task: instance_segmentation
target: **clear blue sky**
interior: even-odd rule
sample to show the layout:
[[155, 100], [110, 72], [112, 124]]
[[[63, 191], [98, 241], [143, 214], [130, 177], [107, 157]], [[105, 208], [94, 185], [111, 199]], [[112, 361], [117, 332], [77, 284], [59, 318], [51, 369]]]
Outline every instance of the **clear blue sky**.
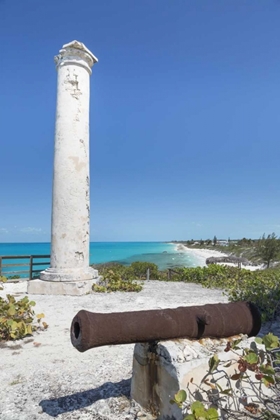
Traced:
[[103, 1], [81, 0], [0, 0], [1, 77], [0, 114], [0, 242], [17, 241], [50, 241], [52, 171], [56, 92], [56, 72], [53, 59], [63, 44], [76, 39], [84, 43], [100, 60], [94, 67], [91, 80], [91, 241], [160, 240], [224, 237], [258, 237], [264, 233], [280, 233], [280, 0], [109, 0]]

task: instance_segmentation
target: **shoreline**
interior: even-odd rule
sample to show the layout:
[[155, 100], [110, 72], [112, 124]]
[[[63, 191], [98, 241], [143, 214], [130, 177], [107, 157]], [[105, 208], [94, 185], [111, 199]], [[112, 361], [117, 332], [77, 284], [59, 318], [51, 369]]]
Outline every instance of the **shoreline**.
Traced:
[[[202, 248], [203, 249], [191, 248], [190, 248], [180, 243], [176, 244], [174, 244], [177, 252], [182, 252], [187, 253], [196, 258], [197, 258], [200, 263], [199, 267], [203, 267], [207, 266], [206, 263], [206, 259], [212, 257], [225, 257], [229, 256], [229, 254], [219, 251]], [[241, 264], [241, 268], [246, 269], [252, 271], [259, 270], [263, 269], [263, 265], [247, 265]], [[215, 263], [218, 265], [224, 265], [228, 266], [237, 267], [237, 264], [233, 263], [229, 263], [223, 262], [221, 263]]]
[[[218, 250], [206, 248], [198, 248], [185, 245], [185, 243], [175, 242], [115, 242], [113, 246], [111, 242], [104, 242], [102, 247], [97, 243], [94, 244], [95, 248], [90, 249], [90, 266], [94, 265], [98, 269], [98, 265], [109, 265], [113, 263], [117, 263], [125, 265], [129, 265], [135, 261], [142, 261], [155, 263], [161, 272], [171, 267], [205, 267], [207, 259], [211, 257], [222, 258], [222, 257], [235, 256], [226, 249], [228, 248]], [[36, 243], [27, 244], [29, 249], [18, 249], [15, 255], [34, 255], [38, 254], [43, 255], [45, 250], [36, 247]], [[263, 269], [263, 265], [252, 265], [252, 263], [243, 261], [242, 268], [253, 270]], [[237, 264], [233, 261], [221, 262], [215, 264], [237, 267]], [[4, 269], [3, 275], [9, 276], [9, 271]], [[20, 263], [15, 257], [14, 263]], [[44, 269], [44, 266], [38, 267], [38, 269]], [[10, 251], [5, 254], [12, 254]], [[27, 278], [20, 275], [21, 278]], [[13, 246], [17, 244], [10, 244]], [[95, 261], [92, 261], [93, 257]]]

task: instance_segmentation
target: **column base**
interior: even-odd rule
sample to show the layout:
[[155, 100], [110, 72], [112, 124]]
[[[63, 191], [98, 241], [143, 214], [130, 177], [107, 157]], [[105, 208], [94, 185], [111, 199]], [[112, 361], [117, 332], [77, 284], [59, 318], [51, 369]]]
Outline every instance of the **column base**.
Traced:
[[41, 295], [65, 295], [76, 296], [88, 294], [92, 292], [92, 286], [96, 281], [80, 281], [62, 282], [48, 281], [37, 279], [35, 280], [31, 280], [28, 282], [27, 291], [28, 294]]
[[86, 268], [80, 269], [66, 269], [48, 268], [40, 273], [40, 279], [30, 280], [28, 281], [27, 292], [28, 294], [49, 295], [70, 295], [75, 296], [87, 294], [92, 291], [92, 285], [99, 280], [98, 271], [90, 267]]
[[66, 268], [62, 269], [58, 268], [48, 268], [40, 273], [40, 279], [42, 280], [54, 282], [71, 282], [84, 281], [91, 280], [98, 277], [98, 271], [90, 267], [83, 267], [81, 268]]

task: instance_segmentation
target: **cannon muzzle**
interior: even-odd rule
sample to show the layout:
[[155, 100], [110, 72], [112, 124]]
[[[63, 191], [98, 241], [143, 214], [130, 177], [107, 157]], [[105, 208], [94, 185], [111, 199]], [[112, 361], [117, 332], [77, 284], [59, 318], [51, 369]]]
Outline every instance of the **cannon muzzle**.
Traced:
[[207, 337], [212, 338], [219, 338], [228, 337], [239, 334], [246, 334], [251, 337], [257, 335], [261, 327], [261, 317], [256, 305], [247, 302], [208, 304], [203, 306], [181, 307], [173, 309], [150, 310], [115, 313], [94, 313], [84, 310], [79, 311], [72, 321], [70, 334], [73, 346], [82, 352], [95, 347], [110, 345], [157, 341], [182, 338], [198, 339]]

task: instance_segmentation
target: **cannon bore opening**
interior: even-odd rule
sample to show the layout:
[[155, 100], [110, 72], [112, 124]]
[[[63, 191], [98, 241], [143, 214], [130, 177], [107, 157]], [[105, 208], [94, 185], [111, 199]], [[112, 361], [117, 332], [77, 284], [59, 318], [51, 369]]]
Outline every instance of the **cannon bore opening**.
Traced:
[[74, 329], [73, 327], [75, 339], [78, 339], [80, 334], [80, 326], [78, 322], [75, 322], [74, 325]]

